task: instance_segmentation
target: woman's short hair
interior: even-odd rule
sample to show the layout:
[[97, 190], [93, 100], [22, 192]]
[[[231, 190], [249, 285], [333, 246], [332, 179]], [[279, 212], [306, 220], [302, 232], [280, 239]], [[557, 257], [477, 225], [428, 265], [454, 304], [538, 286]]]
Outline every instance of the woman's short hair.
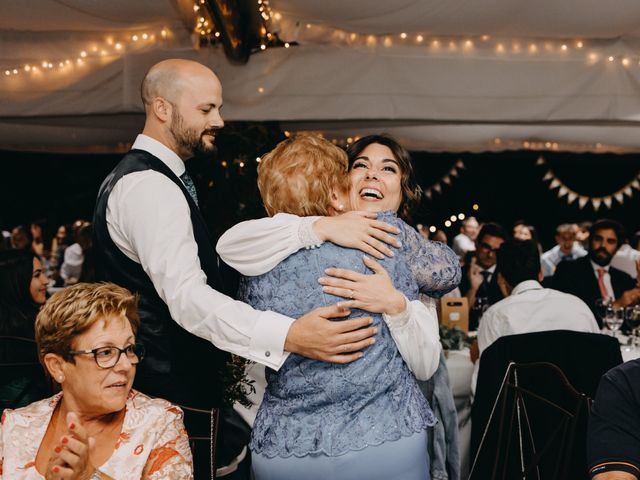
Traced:
[[383, 134], [381, 135], [371, 135], [360, 138], [347, 148], [347, 152], [350, 170], [354, 162], [360, 155], [365, 148], [373, 144], [379, 144], [389, 148], [400, 165], [401, 179], [402, 199], [399, 208], [398, 213], [401, 218], [410, 221], [412, 213], [419, 203], [422, 195], [422, 190], [417, 182], [409, 152], [396, 141], [393, 137]]
[[262, 157], [258, 169], [258, 185], [266, 211], [271, 217], [277, 213], [288, 213], [300, 216], [321, 215], [328, 216], [332, 192], [336, 190], [348, 191], [347, 157], [344, 151], [330, 142], [318, 136], [308, 135], [300, 135], [281, 142], [271, 151]]
[[33, 324], [38, 307], [31, 296], [30, 289], [33, 273], [33, 261], [36, 256], [31, 250], [8, 250], [0, 252], [0, 334], [6, 335], [33, 336]]
[[55, 353], [63, 357], [66, 361], [73, 362], [73, 356], [68, 353], [72, 350], [73, 339], [87, 330], [98, 320], [107, 320], [111, 317], [124, 314], [129, 321], [134, 335], [136, 334], [140, 323], [137, 309], [138, 297], [126, 289], [115, 284], [114, 283], [79, 283], [55, 293], [42, 308], [36, 319], [35, 334], [41, 363], [46, 353]]

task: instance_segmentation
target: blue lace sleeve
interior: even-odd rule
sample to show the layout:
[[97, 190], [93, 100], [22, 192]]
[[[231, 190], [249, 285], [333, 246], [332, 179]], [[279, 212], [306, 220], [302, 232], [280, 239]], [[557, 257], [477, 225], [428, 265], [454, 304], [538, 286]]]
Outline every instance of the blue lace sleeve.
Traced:
[[403, 248], [407, 261], [418, 284], [421, 292], [431, 297], [438, 298], [457, 287], [461, 279], [461, 270], [458, 257], [453, 250], [443, 243], [424, 239], [418, 232], [407, 224], [403, 224], [401, 229]]

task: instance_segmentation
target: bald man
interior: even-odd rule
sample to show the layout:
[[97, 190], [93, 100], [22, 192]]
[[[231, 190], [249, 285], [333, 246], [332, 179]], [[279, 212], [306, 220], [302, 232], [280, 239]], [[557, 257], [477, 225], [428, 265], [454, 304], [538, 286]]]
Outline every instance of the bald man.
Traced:
[[210, 69], [196, 62], [184, 60], [166, 60], [153, 66], [143, 80], [141, 92], [146, 114], [144, 130], [136, 139], [130, 151], [103, 182], [98, 195], [94, 218], [96, 262], [99, 279], [115, 282], [139, 294], [141, 326], [137, 336], [146, 346], [146, 359], [138, 367], [135, 386], [144, 393], [163, 397], [183, 405], [207, 408], [221, 405], [224, 366], [231, 352], [275, 369], [281, 367], [289, 351], [320, 360], [344, 363], [360, 358], [362, 349], [372, 343], [375, 330], [370, 327], [368, 318], [334, 322], [327, 318], [346, 316], [347, 312], [334, 307], [317, 309], [296, 320], [271, 312], [260, 312], [221, 293], [218, 262], [199, 208], [193, 183], [186, 172], [184, 162], [198, 152], [211, 153], [214, 149], [216, 131], [225, 125], [219, 111], [223, 104], [221, 83]]

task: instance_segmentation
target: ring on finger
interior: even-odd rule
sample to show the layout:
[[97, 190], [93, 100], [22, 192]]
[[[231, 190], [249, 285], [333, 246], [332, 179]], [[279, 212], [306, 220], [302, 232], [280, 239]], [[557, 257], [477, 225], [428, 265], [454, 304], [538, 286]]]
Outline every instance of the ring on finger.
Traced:
[[354, 299], [354, 291], [350, 289], [349, 292], [349, 297], [350, 299]]

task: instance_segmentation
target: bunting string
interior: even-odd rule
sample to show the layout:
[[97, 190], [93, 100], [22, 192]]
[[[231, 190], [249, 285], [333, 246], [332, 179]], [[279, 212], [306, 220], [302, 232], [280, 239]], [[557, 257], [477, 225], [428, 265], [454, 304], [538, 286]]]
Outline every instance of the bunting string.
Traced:
[[433, 184], [429, 187], [423, 190], [424, 195], [429, 199], [433, 199], [432, 198], [435, 193], [441, 194], [444, 186], [451, 186], [454, 179], [458, 178], [461, 171], [465, 169], [465, 165], [461, 159], [458, 159], [454, 166], [439, 180]]
[[[566, 200], [569, 205], [577, 201], [579, 208], [582, 209], [588, 204], [592, 205], [594, 210], [598, 211], [601, 207], [612, 208], [614, 199], [622, 206], [626, 198], [632, 198], [634, 194], [634, 190], [640, 190], [640, 173], [634, 176], [628, 183], [618, 190], [610, 194], [603, 196], [594, 196], [584, 195], [570, 188], [559, 178], [556, 175], [552, 169], [548, 168], [542, 180], [549, 183], [548, 187], [551, 190], [558, 189], [557, 193], [557, 197]], [[546, 166], [547, 162], [541, 155], [537, 160], [536, 165], [541, 166]]]

